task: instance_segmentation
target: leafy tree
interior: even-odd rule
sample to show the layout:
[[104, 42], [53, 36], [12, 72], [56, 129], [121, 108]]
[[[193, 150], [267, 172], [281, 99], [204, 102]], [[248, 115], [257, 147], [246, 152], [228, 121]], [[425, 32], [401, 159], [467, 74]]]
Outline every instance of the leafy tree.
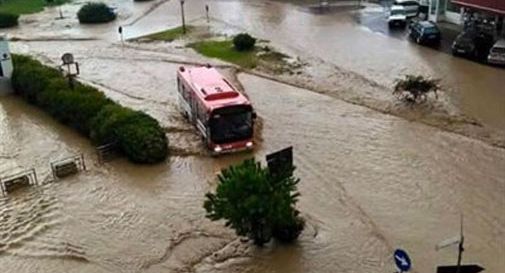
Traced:
[[219, 184], [215, 193], [207, 193], [204, 205], [208, 218], [214, 221], [222, 219], [226, 220], [226, 226], [233, 228], [238, 236], [246, 236], [254, 241], [256, 245], [262, 245], [270, 241], [272, 237], [284, 242], [289, 242], [295, 240], [303, 230], [304, 222], [295, 207], [299, 194], [296, 187], [299, 180], [292, 176], [294, 169], [290, 171], [285, 175], [272, 175], [267, 168], [263, 168], [259, 163], [251, 159], [223, 170], [218, 176]]
[[397, 79], [395, 83], [393, 94], [399, 99], [407, 103], [412, 104], [423, 102], [425, 102], [429, 93], [433, 92], [438, 99], [437, 91], [440, 89], [439, 84], [438, 84], [440, 80], [436, 79], [429, 79], [422, 76], [406, 75], [404, 79]]

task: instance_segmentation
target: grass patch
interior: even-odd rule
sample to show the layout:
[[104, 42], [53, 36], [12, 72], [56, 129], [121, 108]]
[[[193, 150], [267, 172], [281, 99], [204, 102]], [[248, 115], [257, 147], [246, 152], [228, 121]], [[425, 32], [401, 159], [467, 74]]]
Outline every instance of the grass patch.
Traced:
[[187, 45], [192, 48], [201, 54], [208, 57], [220, 59], [249, 69], [257, 67], [258, 61], [257, 50], [249, 51], [238, 51], [234, 48], [232, 40], [218, 41], [208, 40], [206, 41], [201, 41]]
[[199, 53], [207, 57], [216, 58], [249, 69], [258, 68], [275, 73], [281, 73], [288, 72], [293, 68], [285, 61], [290, 57], [284, 54], [273, 50], [267, 46], [256, 46], [253, 50], [247, 51], [239, 51], [235, 49], [232, 40], [219, 41], [211, 40], [205, 40], [189, 44], [188, 46], [192, 48]]
[[[183, 31], [182, 26], [156, 33], [141, 37], [140, 39], [146, 39], [156, 41], [162, 41], [171, 42], [179, 38], [184, 35]], [[186, 34], [190, 33], [195, 28], [192, 26], [186, 26]]]
[[19, 15], [24, 14], [29, 14], [39, 12], [43, 10], [47, 6], [60, 5], [70, 1], [68, 0], [53, 0], [51, 4], [45, 1], [47, 0], [2, 0], [0, 3], [0, 12], [10, 13]]

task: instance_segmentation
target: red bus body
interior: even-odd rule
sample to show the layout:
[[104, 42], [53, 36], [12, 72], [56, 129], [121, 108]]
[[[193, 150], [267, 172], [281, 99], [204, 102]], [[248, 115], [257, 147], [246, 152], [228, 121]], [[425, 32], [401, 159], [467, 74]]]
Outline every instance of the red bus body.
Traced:
[[180, 67], [177, 72], [177, 81], [178, 99], [180, 110], [185, 117], [187, 117], [196, 128], [207, 146], [213, 154], [220, 154], [252, 149], [254, 145], [253, 138], [254, 121], [255, 115], [250, 102], [247, 97], [242, 94], [214, 68], [210, 66], [192, 68]]

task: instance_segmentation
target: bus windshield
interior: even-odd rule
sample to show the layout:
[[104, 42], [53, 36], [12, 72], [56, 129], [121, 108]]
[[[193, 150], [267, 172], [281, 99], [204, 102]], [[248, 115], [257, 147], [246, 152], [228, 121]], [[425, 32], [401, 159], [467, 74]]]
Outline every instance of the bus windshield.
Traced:
[[251, 106], [236, 106], [234, 107], [228, 107], [214, 110], [209, 121], [210, 133], [211, 140], [216, 144], [220, 144], [248, 139], [252, 137], [253, 131], [253, 118]]

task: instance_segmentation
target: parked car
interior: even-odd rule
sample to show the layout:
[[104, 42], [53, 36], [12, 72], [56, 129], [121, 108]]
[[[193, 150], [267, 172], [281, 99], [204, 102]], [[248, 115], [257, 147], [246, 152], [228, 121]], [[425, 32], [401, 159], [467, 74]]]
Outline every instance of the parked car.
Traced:
[[398, 6], [403, 6], [406, 12], [408, 18], [409, 17], [414, 17], [418, 15], [420, 5], [418, 1], [412, 0], [395, 0], [393, 4], [393, 5]]
[[468, 57], [472, 57], [475, 56], [475, 39], [477, 36], [477, 32], [473, 31], [465, 31], [461, 33], [460, 33], [453, 42], [452, 47], [452, 54], [455, 55], [459, 55]]
[[483, 32], [479, 32], [475, 38], [474, 40], [475, 46], [475, 51], [474, 55], [478, 61], [486, 62], [491, 49], [493, 46], [495, 42], [493, 35]]
[[400, 27], [404, 27], [405, 26], [407, 21], [407, 17], [405, 9], [403, 6], [392, 6], [390, 12], [388, 19], [387, 18], [389, 27], [400, 26]]
[[418, 21], [412, 23], [409, 27], [409, 37], [419, 44], [433, 44], [437, 45], [440, 44], [441, 38], [441, 33], [436, 24], [430, 21]]
[[499, 65], [505, 65], [505, 38], [504, 40], [503, 38], [499, 40], [493, 45], [487, 58], [488, 63]]

